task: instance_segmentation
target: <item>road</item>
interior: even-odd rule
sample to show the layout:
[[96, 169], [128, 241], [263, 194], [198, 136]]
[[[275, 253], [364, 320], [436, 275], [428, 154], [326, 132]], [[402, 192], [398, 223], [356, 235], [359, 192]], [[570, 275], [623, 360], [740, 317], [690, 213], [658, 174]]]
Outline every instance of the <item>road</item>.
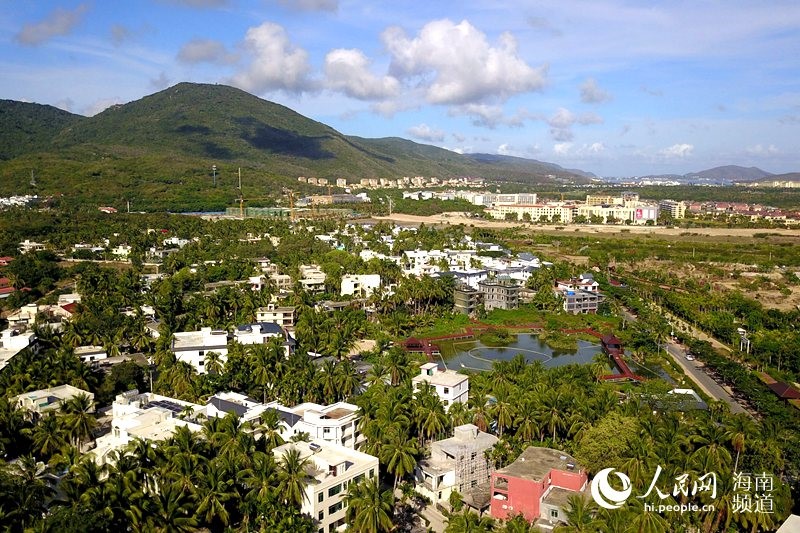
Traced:
[[[704, 371], [702, 363], [696, 360], [688, 361], [685, 357], [685, 349], [680, 345], [672, 341], [668, 341], [665, 345], [667, 351], [673, 359], [683, 370], [686, 375], [707, 395], [716, 400], [722, 401], [728, 404], [732, 413], [745, 413], [747, 412], [732, 396], [727, 390], [720, 385]], [[636, 316], [625, 310], [622, 311], [625, 320], [633, 322], [637, 320]], [[703, 333], [703, 340], [709, 340], [708, 336]], [[720, 342], [714, 341], [719, 345], [724, 347]], [[696, 333], [693, 329], [692, 334]]]

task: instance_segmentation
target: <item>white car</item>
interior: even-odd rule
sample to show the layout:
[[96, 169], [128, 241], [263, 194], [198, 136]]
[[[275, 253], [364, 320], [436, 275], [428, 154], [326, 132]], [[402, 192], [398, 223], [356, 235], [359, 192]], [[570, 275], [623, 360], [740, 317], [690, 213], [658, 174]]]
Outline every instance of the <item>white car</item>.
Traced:
[[690, 353], [687, 353], [685, 356], [685, 357], [688, 361], [692, 361], [694, 360], [694, 356]]

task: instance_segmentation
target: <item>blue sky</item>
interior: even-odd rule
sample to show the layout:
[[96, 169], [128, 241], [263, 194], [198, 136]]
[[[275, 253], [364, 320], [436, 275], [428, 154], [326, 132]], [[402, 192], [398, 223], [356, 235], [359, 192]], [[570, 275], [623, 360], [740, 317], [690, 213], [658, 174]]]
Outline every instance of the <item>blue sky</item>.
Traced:
[[230, 84], [286, 106], [347, 134], [368, 137], [398, 136], [462, 152], [498, 153], [533, 158], [610, 176], [689, 172], [726, 164], [756, 166], [775, 173], [800, 171], [800, 2], [727, 0], [658, 1], [584, 0], [463, 0], [456, 2], [393, 0], [248, 0], [56, 1], [24, 2], [5, 0], [0, 28], [0, 98], [48, 104], [89, 116], [112, 104], [128, 102], [182, 81]]

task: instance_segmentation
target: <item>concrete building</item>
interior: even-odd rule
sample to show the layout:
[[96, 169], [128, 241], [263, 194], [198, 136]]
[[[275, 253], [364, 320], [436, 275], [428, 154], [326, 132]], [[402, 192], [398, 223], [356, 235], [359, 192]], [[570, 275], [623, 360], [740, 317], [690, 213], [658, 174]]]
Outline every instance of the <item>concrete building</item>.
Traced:
[[564, 311], [571, 314], [595, 314], [603, 298], [599, 291], [599, 285], [591, 274], [582, 274], [579, 278], [575, 278], [568, 280], [557, 280], [554, 290], [557, 295], [562, 299]]
[[439, 370], [437, 363], [426, 363], [420, 366], [420, 374], [412, 378], [412, 385], [415, 390], [419, 390], [425, 383], [434, 388], [437, 395], [447, 410], [455, 402], [467, 403], [469, 395], [469, 377], [452, 370]]
[[206, 373], [205, 364], [207, 354], [212, 351], [218, 353], [223, 364], [227, 359], [228, 347], [227, 343], [228, 333], [223, 330], [213, 330], [209, 327], [204, 327], [199, 331], [174, 333], [171, 349], [179, 361], [185, 362], [193, 366], [197, 372], [201, 374]]
[[58, 386], [29, 392], [14, 397], [12, 400], [21, 410], [26, 411], [35, 416], [39, 416], [51, 411], [55, 411], [60, 409], [61, 405], [67, 401], [80, 395], [86, 395], [92, 402], [92, 407], [91, 412], [94, 412], [94, 394], [68, 384]]
[[429, 457], [420, 461], [415, 470], [416, 490], [436, 503], [448, 500], [453, 489], [463, 495], [469, 489], [488, 483], [493, 469], [492, 464], [483, 453], [491, 448], [499, 441], [496, 436], [480, 431], [473, 423], [455, 427], [453, 437], [431, 443]]
[[277, 324], [283, 328], [293, 330], [296, 319], [296, 308], [293, 306], [277, 306], [274, 304], [269, 304], [265, 307], [259, 307], [256, 311], [256, 320], [259, 322], [269, 322]]
[[341, 277], [341, 296], [350, 295], [358, 297], [369, 297], [381, 288], [381, 278], [379, 274], [348, 274]]
[[309, 442], [288, 443], [273, 449], [274, 457], [279, 464], [282, 460], [283, 456], [291, 450], [297, 450], [300, 454], [301, 459], [307, 459], [312, 467], [307, 471], [309, 479], [305, 487], [305, 497], [300, 511], [310, 516], [315, 520], [319, 531], [326, 533], [344, 530], [346, 525], [345, 518], [346, 509], [343, 500], [349, 483], [357, 483], [366, 478], [377, 479], [379, 466], [376, 457], [322, 440], [313, 440]]
[[300, 273], [300, 277], [299, 282], [308, 293], [319, 293], [324, 292], [326, 275], [317, 265], [302, 265], [299, 267]]
[[519, 303], [519, 292], [521, 287], [517, 281], [505, 276], [498, 276], [498, 277], [487, 279], [478, 283], [478, 288], [483, 296], [483, 302], [484, 308], [488, 311], [495, 309], [514, 309], [518, 307]]
[[454, 308], [457, 312], [468, 315], [472, 315], [476, 312], [478, 307], [483, 301], [483, 294], [478, 290], [473, 288], [466, 284], [461, 283], [457, 283], [454, 289]]
[[534, 522], [536, 526], [551, 529], [558, 523], [566, 523], [567, 497], [572, 494], [583, 493], [589, 480], [586, 471], [580, 467], [575, 459], [564, 452], [550, 448], [528, 447], [517, 460], [491, 475], [491, 493], [490, 513], [493, 518], [504, 520], [520, 513], [528, 522]]
[[203, 427], [196, 422], [196, 415], [206, 412], [203, 406], [151, 393], [140, 394], [136, 389], [117, 396], [112, 406], [112, 415], [111, 432], [96, 439], [96, 447], [90, 453], [95, 461], [100, 464], [110, 463], [112, 451], [123, 449], [138, 438], [147, 441], [160, 441], [171, 437], [179, 427], [186, 427], [192, 431], [200, 431]]
[[659, 210], [667, 213], [674, 219], [681, 219], [685, 218], [687, 208], [687, 204], [682, 201], [676, 201], [667, 199], [659, 201]]
[[511, 215], [513, 219], [520, 220], [528, 220], [532, 222], [546, 221], [567, 224], [573, 222], [573, 217], [577, 208], [577, 206], [558, 203], [559, 204], [542, 204], [520, 205], [515, 204], [509, 205], [503, 204], [495, 205], [486, 211], [495, 219], [506, 219], [507, 215]]
[[75, 348], [75, 355], [79, 357], [83, 363], [89, 364], [95, 361], [103, 360], [108, 358], [108, 356], [105, 348], [101, 346], [83, 346]]
[[269, 408], [264, 404], [259, 402], [242, 394], [228, 391], [230, 392], [220, 392], [209, 398], [205, 407], [205, 413], [208, 418], [215, 417], [222, 418], [230, 414], [234, 414], [239, 419], [241, 423], [250, 423], [254, 431], [261, 422], [261, 415]]
[[37, 338], [32, 331], [24, 332], [14, 329], [9, 328], [0, 332], [0, 369], [4, 368], [18, 353], [27, 348], [37, 351]]
[[285, 356], [288, 358], [293, 351], [295, 346], [295, 342], [283, 329], [280, 325], [270, 322], [262, 322], [258, 323], [242, 325], [238, 326], [234, 332], [233, 339], [240, 344], [248, 345], [269, 343], [272, 338], [279, 338], [285, 351]]
[[338, 402], [325, 406], [309, 402], [300, 404], [294, 407], [286, 407], [277, 402], [271, 402], [266, 405], [266, 409], [274, 409], [281, 419], [281, 437], [288, 442], [293, 437], [302, 433], [306, 433], [313, 439], [322, 440], [353, 449], [357, 448], [366, 438], [357, 430], [360, 419], [357, 406], [346, 402]]

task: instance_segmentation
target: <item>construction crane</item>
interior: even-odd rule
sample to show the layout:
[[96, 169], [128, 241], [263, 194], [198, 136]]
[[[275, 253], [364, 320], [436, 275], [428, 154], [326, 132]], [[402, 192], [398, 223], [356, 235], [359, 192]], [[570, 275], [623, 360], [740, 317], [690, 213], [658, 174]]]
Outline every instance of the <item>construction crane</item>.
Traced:
[[284, 187], [282, 190], [283, 193], [289, 197], [290, 213], [290, 219], [292, 223], [295, 221], [295, 211], [294, 209], [295, 191], [291, 189]]

